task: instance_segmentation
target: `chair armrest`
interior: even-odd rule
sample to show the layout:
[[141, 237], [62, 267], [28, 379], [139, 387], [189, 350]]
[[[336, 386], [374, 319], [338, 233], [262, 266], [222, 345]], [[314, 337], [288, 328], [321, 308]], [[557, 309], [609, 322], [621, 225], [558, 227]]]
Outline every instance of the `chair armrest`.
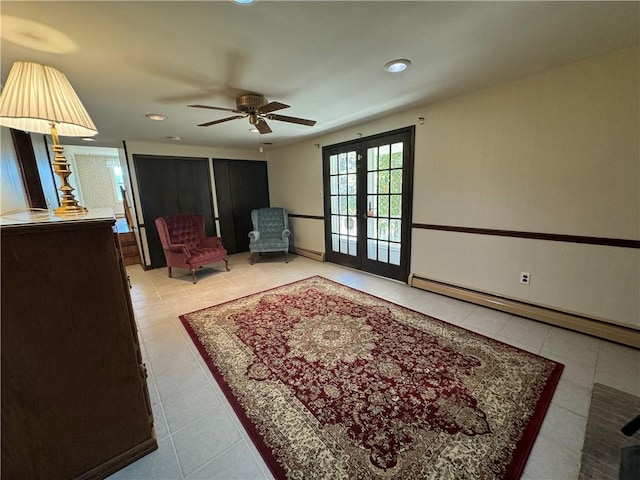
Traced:
[[250, 242], [254, 242], [260, 239], [260, 232], [258, 231], [250, 231], [248, 235], [250, 239]]
[[200, 241], [201, 246], [207, 248], [214, 248], [223, 247], [223, 243], [222, 242], [221, 237], [203, 237]]
[[283, 230], [282, 237], [283, 241], [286, 238], [290, 237], [291, 233], [292, 232], [288, 229], [284, 229], [286, 230]]
[[184, 254], [187, 258], [191, 257], [190, 251], [189, 251], [188, 247], [184, 244], [170, 244], [167, 246], [167, 250], [173, 253], [179, 253]]

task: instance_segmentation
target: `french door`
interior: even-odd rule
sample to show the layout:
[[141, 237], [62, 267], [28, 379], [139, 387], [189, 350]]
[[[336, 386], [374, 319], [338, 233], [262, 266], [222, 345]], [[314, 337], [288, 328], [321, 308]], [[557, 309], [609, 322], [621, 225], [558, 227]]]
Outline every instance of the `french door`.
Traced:
[[325, 248], [327, 260], [332, 262], [406, 282], [409, 271], [410, 237], [413, 170], [414, 127], [395, 131], [323, 148], [323, 164], [325, 203]]

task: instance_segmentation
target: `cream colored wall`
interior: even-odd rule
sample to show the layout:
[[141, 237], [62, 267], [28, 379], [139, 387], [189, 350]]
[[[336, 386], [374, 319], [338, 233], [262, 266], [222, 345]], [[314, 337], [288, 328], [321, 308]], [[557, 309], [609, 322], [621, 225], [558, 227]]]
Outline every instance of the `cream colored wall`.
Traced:
[[[639, 95], [640, 49], [633, 48], [590, 59], [432, 105], [417, 108], [270, 152], [269, 174], [272, 202], [299, 214], [322, 215], [323, 205], [317, 190], [322, 185], [321, 152], [313, 144], [327, 145], [416, 124], [413, 223], [449, 225], [640, 240], [640, 100]], [[640, 250], [632, 249], [413, 229], [411, 272], [419, 276], [599, 318], [640, 328]], [[317, 228], [301, 222], [297, 229], [314, 230], [314, 234], [298, 234], [301, 240], [315, 238]], [[531, 272], [531, 285], [523, 286], [519, 284], [519, 272]], [[418, 124], [418, 117], [425, 117], [424, 125]]]
[[3, 215], [18, 210], [23, 210], [29, 207], [25, 191], [23, 186], [22, 179], [9, 128], [4, 127], [0, 127], [0, 214]]
[[172, 143], [153, 143], [126, 141], [126, 149], [129, 156], [134, 154], [147, 155], [155, 155], [204, 158], [229, 159], [266, 160], [266, 153], [260, 153], [257, 148], [244, 150], [236, 149], [210, 147], [186, 145], [178, 142]]
[[[640, 328], [638, 317], [640, 292], [640, 255], [637, 249], [608, 247], [596, 245], [534, 240], [414, 229], [413, 238], [412, 265], [419, 265], [420, 269], [412, 268], [415, 274], [427, 278], [553, 308]], [[526, 285], [519, 284], [519, 275], [522, 271], [531, 273], [531, 283]]]
[[290, 240], [292, 247], [300, 247], [313, 252], [317, 252], [321, 253], [325, 252], [324, 239], [324, 225], [323, 221], [312, 219], [289, 217], [289, 224], [292, 235]]
[[323, 199], [322, 148], [316, 148], [313, 143], [304, 142], [284, 149], [280, 149], [269, 153], [268, 169], [270, 200], [271, 206], [286, 206], [290, 213], [323, 216]]
[[429, 107], [417, 140], [420, 157], [416, 164], [416, 185], [414, 222], [624, 238], [640, 237], [639, 140], [639, 77], [638, 52], [637, 48], [589, 60]]

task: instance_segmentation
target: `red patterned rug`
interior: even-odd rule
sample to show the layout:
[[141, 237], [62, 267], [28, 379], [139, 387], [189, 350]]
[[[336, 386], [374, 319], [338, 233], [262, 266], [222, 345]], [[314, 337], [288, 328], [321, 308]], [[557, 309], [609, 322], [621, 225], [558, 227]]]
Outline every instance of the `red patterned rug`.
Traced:
[[563, 369], [562, 365], [317, 276], [181, 316], [181, 320], [276, 478], [312, 479], [519, 479]]

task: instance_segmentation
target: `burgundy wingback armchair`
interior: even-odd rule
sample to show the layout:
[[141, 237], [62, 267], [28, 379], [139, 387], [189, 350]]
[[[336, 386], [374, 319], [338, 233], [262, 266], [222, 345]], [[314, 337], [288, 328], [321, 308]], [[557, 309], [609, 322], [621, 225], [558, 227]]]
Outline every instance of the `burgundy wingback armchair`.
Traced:
[[172, 267], [187, 269], [191, 271], [194, 285], [196, 282], [195, 269], [217, 261], [224, 260], [227, 272], [229, 271], [227, 254], [220, 237], [205, 237], [204, 216], [197, 214], [179, 214], [156, 218], [155, 222], [163, 248], [168, 270], [168, 276], [172, 278]]

